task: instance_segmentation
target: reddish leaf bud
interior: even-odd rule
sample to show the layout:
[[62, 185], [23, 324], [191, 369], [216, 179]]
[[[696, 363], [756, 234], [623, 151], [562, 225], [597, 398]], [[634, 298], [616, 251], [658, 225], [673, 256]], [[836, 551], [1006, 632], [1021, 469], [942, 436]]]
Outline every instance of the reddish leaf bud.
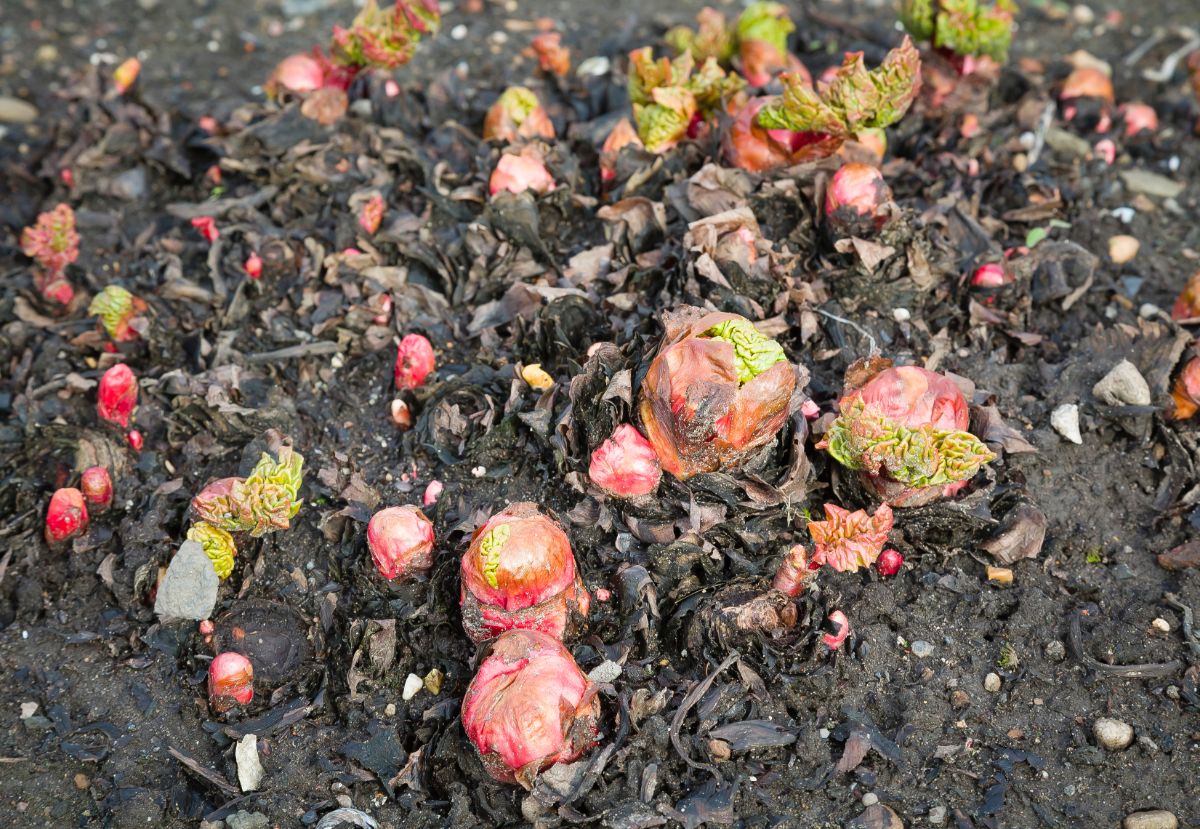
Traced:
[[67, 266], [78, 259], [80, 238], [76, 230], [75, 212], [68, 204], [60, 203], [53, 210], [39, 214], [36, 224], [23, 230], [20, 243], [24, 253], [37, 261], [53, 278], [61, 275]]
[[101, 466], [95, 466], [87, 469], [82, 473], [80, 488], [88, 504], [90, 504], [94, 511], [102, 511], [107, 509], [111, 506], [113, 498], [113, 485], [108, 470]]
[[904, 563], [904, 559], [901, 553], [893, 548], [884, 549], [874, 564], [881, 576], [888, 577], [896, 575], [900, 570]]
[[606, 183], [616, 179], [616, 167], [621, 149], [626, 146], [643, 147], [642, 142], [636, 130], [628, 118], [623, 118], [609, 134], [601, 148], [599, 161], [602, 181]]
[[827, 624], [832, 630], [822, 635], [822, 643], [832, 651], [838, 650], [852, 631], [848, 618], [841, 610], [835, 610], [828, 615]]
[[130, 447], [135, 451], [141, 451], [144, 442], [142, 434], [138, 430], [134, 429], [129, 432], [127, 436], [127, 440]]
[[358, 224], [367, 235], [374, 235], [378, 230], [382, 222], [385, 210], [385, 204], [382, 194], [375, 193], [361, 206], [358, 218]]
[[1113, 86], [1110, 76], [1101, 70], [1091, 67], [1081, 67], [1072, 71], [1065, 81], [1059, 95], [1060, 101], [1068, 101], [1080, 98], [1096, 98], [1110, 105], [1114, 102]]
[[631, 424], [622, 424], [592, 454], [589, 469], [589, 477], [594, 484], [607, 493], [617, 498], [633, 498], [648, 495], [657, 488], [661, 478], [661, 467], [652, 445]]
[[555, 139], [555, 129], [535, 93], [527, 88], [519, 86], [507, 88], [487, 112], [483, 128], [483, 140], [494, 139], [510, 143], [523, 139], [534, 138]]
[[568, 651], [555, 639], [539, 632], [523, 630], [505, 633], [496, 641], [467, 690], [462, 703], [462, 723], [467, 736], [477, 750], [487, 772], [501, 782], [516, 782], [531, 790], [537, 773], [557, 763], [572, 762], [595, 744], [600, 710], [597, 689], [588, 681]]
[[815, 576], [815, 570], [810, 564], [806, 549], [801, 545], [794, 545], [785, 556], [775, 574], [772, 587], [790, 597], [795, 598], [800, 596]]
[[1133, 137], [1145, 131], [1151, 133], [1157, 132], [1159, 125], [1158, 117], [1154, 108], [1148, 104], [1140, 103], [1129, 103], [1121, 106], [1119, 110], [1123, 117], [1124, 123], [1124, 129], [1126, 137]]
[[864, 236], [879, 230], [886, 224], [891, 214], [892, 193], [879, 170], [873, 166], [859, 163], [849, 163], [842, 166], [834, 175], [826, 192], [825, 201], [826, 220], [836, 234]]
[[979, 267], [972, 276], [971, 283], [974, 288], [998, 288], [1011, 283], [1012, 279], [1002, 263], [987, 263]]
[[390, 403], [390, 413], [394, 424], [400, 429], [406, 431], [412, 427], [413, 421], [411, 409], [403, 399], [397, 398]]
[[423, 497], [423, 505], [427, 507], [431, 506], [437, 503], [443, 491], [444, 486], [440, 480], [431, 480], [426, 488]]
[[429, 340], [421, 334], [411, 333], [403, 337], [398, 348], [394, 372], [395, 383], [398, 390], [413, 390], [421, 386], [429, 374], [435, 367], [435, 358], [433, 348]]
[[376, 566], [382, 576], [390, 581], [395, 579], [408, 580], [426, 575], [432, 566], [433, 559], [434, 531], [431, 523], [421, 510], [411, 506], [399, 506], [385, 509], [374, 514], [368, 523], [367, 534], [368, 546]]
[[210, 664], [208, 684], [209, 702], [214, 711], [222, 713], [236, 706], [249, 704], [253, 697], [253, 667], [249, 659], [236, 651], [228, 651], [217, 655]]
[[261, 277], [263, 269], [263, 262], [257, 251], [251, 251], [244, 264], [244, 268], [248, 277], [256, 280]]
[[552, 176], [541, 159], [533, 153], [523, 152], [519, 154], [508, 153], [501, 156], [489, 180], [489, 193], [493, 196], [500, 192], [508, 192], [517, 194], [530, 190], [536, 193], [545, 193], [553, 191], [556, 185]]
[[211, 216], [201, 216], [191, 219], [191, 224], [202, 236], [210, 244], [216, 240], [220, 234], [216, 224], [215, 218]]
[[44, 533], [47, 543], [52, 546], [57, 546], [82, 533], [87, 527], [89, 518], [83, 495], [77, 488], [60, 488], [53, 494], [47, 510]]
[[302, 53], [289, 56], [280, 62], [276, 67], [266, 86], [268, 94], [275, 97], [281, 90], [299, 94], [311, 92], [322, 87], [325, 79], [326, 68], [318, 58], [310, 54]]
[[100, 418], [128, 429], [130, 418], [138, 403], [138, 385], [136, 376], [126, 364], [118, 363], [107, 370], [102, 376], [99, 384], [97, 410]]
[[822, 521], [812, 521], [808, 523], [808, 529], [814, 544], [812, 564], [816, 566], [826, 563], [838, 572], [854, 571], [862, 567], [870, 566], [879, 556], [893, 526], [893, 512], [887, 504], [881, 505], [871, 517], [863, 510], [849, 511], [836, 505], [827, 503], [824, 507], [826, 518]]
[[118, 66], [112, 75], [115, 89], [118, 95], [123, 95], [134, 85], [140, 73], [141, 63], [136, 57], [131, 57]]
[[570, 49], [561, 45], [561, 35], [557, 32], [547, 32], [534, 37], [531, 45], [538, 59], [539, 65], [542, 71], [561, 77], [567, 75], [570, 69]]

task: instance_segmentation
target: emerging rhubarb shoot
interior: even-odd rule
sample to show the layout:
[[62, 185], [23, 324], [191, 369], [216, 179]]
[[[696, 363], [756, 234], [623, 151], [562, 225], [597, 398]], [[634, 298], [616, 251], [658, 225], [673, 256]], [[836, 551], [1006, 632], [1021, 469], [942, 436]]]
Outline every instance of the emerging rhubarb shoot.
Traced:
[[98, 388], [97, 412], [100, 417], [125, 429], [129, 427], [130, 419], [138, 401], [138, 381], [131, 369], [123, 362], [110, 367], [102, 376]]
[[697, 123], [707, 123], [716, 112], [729, 108], [739, 101], [744, 84], [739, 76], [726, 73], [718, 64], [715, 58], [708, 58], [697, 72], [691, 53], [685, 52], [672, 60], [666, 57], [656, 60], [650, 46], [630, 52], [628, 92], [632, 104], [639, 137], [647, 150], [656, 153], [665, 152], [687, 137]]
[[513, 143], [523, 139], [540, 138], [553, 140], [555, 136], [554, 126], [535, 93], [524, 86], [513, 86], [506, 89], [488, 111], [484, 121], [483, 140], [496, 140], [507, 143]]
[[724, 14], [710, 7], [705, 7], [697, 14], [697, 28], [694, 30], [686, 26], [678, 26], [668, 31], [664, 39], [676, 54], [690, 53], [695, 62], [702, 63], [712, 57], [725, 66], [737, 51], [737, 42], [735, 33], [729, 29]]
[[824, 507], [826, 520], [808, 522], [808, 529], [814, 545], [811, 564], [816, 567], [825, 564], [840, 572], [852, 572], [864, 567], [869, 567], [879, 558], [893, 525], [893, 512], [887, 504], [883, 504], [870, 516], [862, 509], [852, 512], [833, 504], [826, 503]]
[[44, 532], [45, 541], [53, 548], [59, 548], [68, 541], [86, 530], [89, 519], [83, 493], [77, 488], [60, 488], [52, 495], [46, 514]]
[[882, 551], [875, 563], [876, 570], [884, 577], [890, 577], [896, 575], [904, 565], [904, 559], [901, 553], [894, 549], [889, 548]]
[[386, 579], [390, 581], [399, 578], [403, 581], [425, 576], [432, 567], [433, 559], [434, 532], [432, 524], [420, 509], [410, 506], [400, 506], [383, 509], [371, 517], [367, 530], [368, 546], [377, 570]]
[[517, 503], [494, 515], [476, 531], [461, 561], [461, 599], [464, 628], [473, 641], [482, 642], [513, 628], [538, 630], [560, 639], [570, 634], [589, 609], [590, 598], [577, 573], [575, 559], [567, 536], [556, 522], [542, 514], [533, 503]]
[[542, 194], [553, 191], [556, 185], [554, 179], [542, 160], [540, 151], [531, 146], [527, 146], [519, 153], [506, 153], [501, 156], [489, 180], [489, 194], [494, 196], [501, 192], [517, 194], [527, 191]]
[[467, 736], [476, 749], [487, 773], [500, 782], [517, 783], [531, 790], [538, 773], [555, 764], [572, 762], [593, 746], [596, 739], [600, 710], [596, 687], [588, 681], [568, 651], [553, 637], [531, 630], [508, 631], [497, 639], [467, 690], [462, 702], [462, 723]]
[[839, 168], [832, 178], [825, 195], [825, 217], [830, 229], [838, 236], [870, 236], [882, 228], [892, 215], [892, 193], [878, 168], [867, 164], [849, 163]]
[[396, 0], [391, 8], [381, 9], [376, 0], [367, 0], [366, 4], [354, 20], [349, 29], [335, 26], [332, 37], [332, 52], [334, 61], [340, 65], [356, 69], [394, 69], [410, 61], [422, 35], [436, 33], [440, 25], [440, 9], [436, 0]]
[[234, 540], [230, 533], [204, 521], [193, 523], [187, 533], [187, 539], [201, 544], [206, 555], [210, 560], [219, 579], [224, 580], [232, 573], [237, 552]]
[[907, 31], [916, 39], [929, 42], [935, 49], [952, 54], [960, 59], [985, 57], [999, 63], [1005, 63], [1012, 40], [1015, 14], [1020, 10], [1012, 0], [901, 0], [899, 13], [901, 22]]
[[83, 472], [81, 478], [80, 489], [86, 501], [94, 511], [99, 512], [106, 510], [111, 506], [113, 498], [113, 485], [108, 470], [101, 466], [95, 466], [87, 469]]
[[788, 37], [795, 29], [784, 4], [776, 2], [754, 2], [747, 7], [737, 21], [736, 32], [743, 73], [751, 86], [760, 87], [769, 83], [776, 72], [788, 68], [790, 55], [787, 46]]
[[796, 544], [790, 549], [779, 566], [773, 580], [773, 588], [792, 598], [798, 598], [806, 589], [809, 583], [815, 578], [816, 572], [814, 568], [810, 563], [807, 551], [804, 546]]
[[213, 710], [219, 713], [225, 712], [237, 706], [249, 704], [253, 698], [253, 667], [249, 659], [243, 655], [234, 651], [228, 651], [217, 655], [210, 664], [208, 683], [209, 703]]
[[275, 449], [276, 457], [264, 452], [248, 478], [224, 478], [211, 483], [192, 500], [192, 507], [202, 520], [226, 532], [249, 532], [254, 538], [275, 530], [287, 529], [302, 504], [298, 494], [302, 481], [303, 456], [293, 450], [289, 440], [283, 439]]
[[[780, 102], [761, 108], [756, 122], [765, 128], [826, 135], [840, 142], [868, 129], [881, 129], [895, 123], [908, 111], [920, 88], [920, 56], [910, 40], [906, 37], [902, 45], [890, 51], [878, 68], [868, 71], [865, 66], [862, 53], [847, 53], [843, 64], [829, 80], [818, 80], [814, 88], [802, 75], [795, 73], [782, 76], [785, 90]], [[829, 150], [830, 154], [836, 150], [836, 145]]]
[[589, 477], [594, 484], [610, 495], [620, 498], [634, 498], [648, 495], [656, 490], [661, 478], [661, 467], [652, 445], [631, 424], [622, 424], [592, 453], [589, 469]]
[[642, 384], [638, 411], [646, 435], [664, 469], [681, 480], [700, 473], [735, 467], [771, 440], [789, 418], [797, 374], [778, 344], [758, 331], [750, 321], [733, 314], [709, 313], [686, 307], [677, 312], [664, 314], [665, 337]]
[[35, 225], [25, 228], [21, 237], [21, 245], [24, 253], [35, 260], [49, 274], [60, 277], [68, 266], [78, 259], [80, 238], [76, 230], [75, 212], [68, 204], [60, 203], [52, 210], [40, 214]]
[[394, 371], [395, 388], [402, 391], [411, 391], [423, 385], [427, 376], [435, 369], [435, 356], [430, 341], [421, 334], [411, 333], [403, 337], [398, 347]]
[[538, 59], [539, 66], [543, 72], [561, 77], [566, 76], [570, 70], [571, 60], [569, 48], [562, 46], [561, 41], [562, 35], [557, 32], [546, 32], [534, 37], [531, 46]]
[[109, 285], [96, 295], [89, 306], [88, 313], [99, 317], [103, 328], [115, 342], [130, 342], [138, 339], [139, 333], [138, 328], [144, 326], [144, 321], [140, 317], [147, 307], [145, 302], [120, 286]]

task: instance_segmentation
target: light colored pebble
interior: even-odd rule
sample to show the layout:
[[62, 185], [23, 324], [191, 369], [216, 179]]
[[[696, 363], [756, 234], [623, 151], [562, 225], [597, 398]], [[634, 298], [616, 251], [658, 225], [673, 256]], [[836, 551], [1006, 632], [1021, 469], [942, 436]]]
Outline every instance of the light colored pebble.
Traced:
[[1165, 619], [1158, 617], [1153, 620], [1152, 625], [1157, 632], [1164, 633], [1169, 633], [1171, 630], [1171, 624]]
[[1077, 4], [1072, 9], [1072, 18], [1077, 24], [1085, 26], [1090, 25], [1095, 21], [1095, 14], [1091, 7], [1084, 4]]
[[929, 810], [927, 818], [929, 823], [933, 825], [941, 825], [945, 822], [947, 811], [946, 807], [939, 805], [933, 807]]
[[922, 658], [930, 656], [934, 651], [933, 645], [926, 641], [922, 640], [917, 640], [911, 643], [910, 649], [913, 655]]
[[893, 317], [895, 321], [903, 323], [909, 321], [911, 318], [911, 314], [908, 308], [898, 307], [893, 310]]
[[402, 699], [409, 702], [418, 692], [424, 688], [424, 682], [422, 678], [412, 673], [410, 673], [406, 678], [402, 693]]
[[0, 96], [0, 123], [28, 124], [36, 120], [38, 116], [38, 111], [36, 107], [20, 99], [7, 96]]
[[1079, 412], [1077, 404], [1063, 404], [1056, 408], [1051, 414], [1050, 422], [1055, 431], [1068, 441], [1078, 445], [1083, 444], [1079, 426]]
[[1165, 810], [1150, 810], [1131, 813], [1123, 820], [1123, 829], [1178, 829], [1178, 820], [1174, 814]]
[[1044, 650], [1046, 657], [1055, 662], [1061, 662], [1065, 658], [1066, 652], [1065, 644], [1059, 640], [1053, 640], [1046, 644]]
[[1093, 733], [1098, 743], [1108, 751], [1119, 751], [1125, 749], [1134, 741], [1134, 729], [1129, 724], [1117, 719], [1104, 717], [1096, 720], [1093, 726]]
[[1150, 390], [1146, 381], [1137, 368], [1127, 360], [1123, 360], [1115, 366], [1098, 382], [1094, 385], [1092, 391], [1096, 398], [1109, 405], [1116, 406], [1128, 405], [1135, 406], [1149, 406], [1152, 400]]
[[984, 689], [990, 693], [998, 693], [1001, 688], [1001, 678], [994, 672], [989, 672], [984, 679]]
[[1116, 264], [1121, 265], [1132, 261], [1138, 254], [1140, 247], [1140, 243], [1138, 239], [1132, 236], [1122, 234], [1111, 237], [1108, 242], [1108, 250], [1110, 259]]

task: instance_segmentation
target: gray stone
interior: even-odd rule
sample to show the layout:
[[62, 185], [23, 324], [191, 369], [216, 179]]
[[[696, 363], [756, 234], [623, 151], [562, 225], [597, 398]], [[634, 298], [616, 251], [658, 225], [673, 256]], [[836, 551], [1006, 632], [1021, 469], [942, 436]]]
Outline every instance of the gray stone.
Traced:
[[1121, 170], [1120, 175], [1127, 188], [1136, 193], [1166, 198], [1177, 198], [1184, 190], [1186, 185], [1161, 175], [1141, 169]]
[[1093, 733], [1099, 745], [1109, 751], [1119, 751], [1125, 749], [1134, 741], [1134, 729], [1129, 724], [1117, 719], [1104, 717], [1096, 720], [1093, 726]]
[[1165, 810], [1149, 810], [1132, 813], [1123, 820], [1123, 829], [1178, 829], [1178, 820], [1174, 814]]
[[185, 541], [171, 561], [158, 589], [154, 610], [162, 619], [178, 619], [203, 620], [210, 617], [217, 598], [219, 579], [201, 544], [194, 541]]
[[226, 823], [229, 829], [266, 829], [270, 823], [269, 818], [264, 814], [257, 812], [250, 813], [242, 810], [240, 810], [226, 817]]
[[1050, 421], [1052, 426], [1063, 438], [1077, 445], [1082, 444], [1082, 439], [1079, 426], [1079, 412], [1077, 404], [1063, 404], [1052, 411]]
[[1066, 648], [1064, 643], [1059, 640], [1053, 640], [1046, 644], [1044, 651], [1047, 658], [1055, 662], [1059, 662], [1063, 661], [1066, 655]]
[[588, 675], [589, 680], [596, 683], [612, 683], [622, 674], [622, 667], [617, 663], [611, 660], [606, 660], [593, 668]]
[[1091, 152], [1092, 148], [1089, 142], [1067, 131], [1057, 128], [1051, 128], [1046, 131], [1045, 142], [1054, 151], [1079, 158], [1084, 158]]
[[923, 640], [917, 640], [912, 642], [910, 648], [913, 655], [922, 658], [930, 656], [934, 651], [933, 645]]
[[927, 818], [929, 823], [933, 825], [941, 825], [946, 821], [947, 810], [945, 806], [938, 805], [933, 807], [929, 810]]
[[264, 773], [259, 757], [257, 745], [257, 736], [253, 734], [247, 734], [235, 746], [235, 756], [240, 787], [243, 792], [250, 792], [259, 790]]
[[1127, 360], [1121, 360], [1107, 375], [1094, 385], [1092, 391], [1096, 398], [1109, 405], [1116, 406], [1128, 405], [1133, 406], [1149, 406], [1151, 402], [1151, 393], [1146, 381], [1136, 367]]
[[14, 97], [6, 96], [0, 96], [0, 123], [29, 124], [36, 120], [38, 113], [37, 108], [25, 101]]

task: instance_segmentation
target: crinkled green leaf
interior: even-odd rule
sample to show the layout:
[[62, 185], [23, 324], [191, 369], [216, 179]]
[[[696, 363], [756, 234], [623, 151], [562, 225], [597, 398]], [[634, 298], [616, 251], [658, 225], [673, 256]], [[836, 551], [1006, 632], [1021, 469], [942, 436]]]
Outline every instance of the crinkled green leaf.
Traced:
[[923, 41], [931, 41], [934, 30], [934, 0], [900, 0], [898, 14], [901, 22], [907, 32], [917, 39]]
[[754, 2], [747, 7], [739, 18], [736, 27], [736, 34], [739, 42], [754, 41], [764, 41], [772, 45], [782, 54], [787, 54], [787, 37], [796, 29], [790, 18], [786, 6], [777, 2]]
[[787, 360], [783, 348], [774, 340], [759, 332], [749, 320], [737, 319], [723, 322], [705, 332], [705, 336], [730, 343], [734, 347], [735, 361], [735, 369], [740, 383], [745, 384], [778, 363]]
[[735, 33], [728, 28], [725, 16], [720, 12], [710, 7], [706, 7], [697, 14], [698, 27], [694, 30], [686, 26], [678, 26], [667, 32], [664, 39], [676, 54], [690, 53], [696, 62], [702, 63], [709, 58], [714, 58], [721, 63], [727, 63], [736, 51]]

